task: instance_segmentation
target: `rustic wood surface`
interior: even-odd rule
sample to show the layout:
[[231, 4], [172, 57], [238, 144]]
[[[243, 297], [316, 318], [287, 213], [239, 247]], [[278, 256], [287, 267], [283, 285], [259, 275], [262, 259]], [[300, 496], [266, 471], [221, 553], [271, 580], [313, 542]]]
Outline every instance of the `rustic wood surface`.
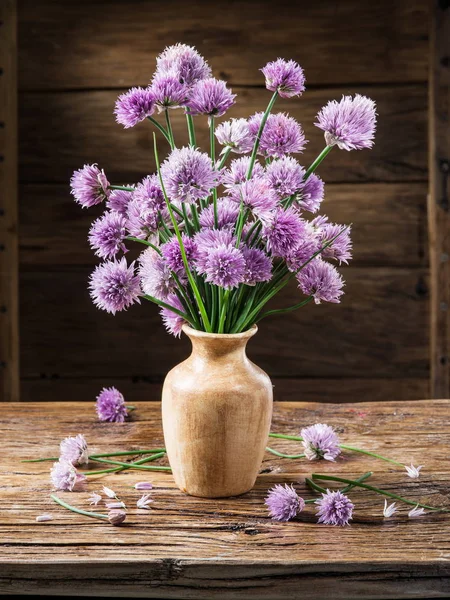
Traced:
[[[275, 408], [272, 431], [297, 434], [302, 426], [325, 421], [338, 429], [342, 442], [378, 452], [403, 462], [425, 465], [419, 480], [409, 479], [401, 468], [366, 456], [345, 452], [336, 463], [293, 461], [266, 454], [255, 488], [245, 496], [219, 500], [202, 499], [185, 496], [176, 487], [170, 474], [128, 472], [91, 478], [89, 491], [99, 490], [103, 484], [113, 488], [129, 507], [126, 523], [118, 528], [68, 512], [50, 501], [49, 463], [24, 464], [21, 459], [58, 454], [59, 441], [66, 436], [84, 432], [93, 451], [102, 452], [160, 446], [163, 442], [159, 406], [154, 403], [138, 403], [131, 421], [124, 424], [98, 423], [93, 406], [80, 403], [8, 404], [0, 412], [0, 433], [4, 449], [0, 473], [0, 593], [5, 595], [26, 594], [52, 594], [162, 598], [294, 598], [350, 600], [354, 599], [445, 598], [450, 595], [450, 517], [446, 514], [428, 514], [415, 520], [407, 518], [407, 507], [388, 520], [382, 518], [383, 499], [367, 491], [352, 491], [351, 498], [356, 507], [351, 527], [339, 528], [317, 525], [313, 507], [309, 506], [299, 518], [286, 524], [269, 520], [263, 501], [268, 488], [277, 483], [294, 483], [299, 494], [311, 498], [303, 478], [314, 472], [354, 477], [372, 469], [374, 485], [435, 506], [450, 506], [449, 425], [450, 400], [368, 403], [337, 405], [306, 403], [278, 403]], [[131, 489], [135, 481], [150, 480], [154, 485], [151, 511], [136, 510], [135, 503], [141, 493]], [[86, 508], [89, 492], [58, 494], [78, 507]], [[297, 442], [271, 439], [271, 446], [283, 452], [298, 452]], [[49, 512], [55, 519], [46, 523], [35, 523], [36, 516]]]
[[0, 399], [10, 401], [19, 401], [19, 311], [18, 294], [19, 266], [18, 243], [18, 196], [17, 185], [18, 181], [17, 118], [17, 13], [15, 0], [4, 0], [0, 5], [0, 185], [1, 194], [0, 199]]
[[431, 391], [432, 397], [450, 396], [450, 172], [450, 79], [449, 75], [450, 45], [450, 7], [434, 0], [432, 4], [432, 31], [430, 61], [429, 107], [429, 164], [430, 190], [428, 204], [428, 216], [430, 247], [431, 287], [430, 319], [431, 329], [430, 335], [431, 381]]

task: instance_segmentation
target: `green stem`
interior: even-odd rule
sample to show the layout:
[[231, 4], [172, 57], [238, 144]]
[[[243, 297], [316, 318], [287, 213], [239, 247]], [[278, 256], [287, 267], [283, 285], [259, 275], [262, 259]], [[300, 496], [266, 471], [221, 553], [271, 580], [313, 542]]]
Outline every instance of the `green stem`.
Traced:
[[[136, 468], [146, 470], [152, 469], [153, 467], [144, 466], [134, 463], [128, 463], [119, 461], [111, 460], [104, 458], [95, 459], [91, 457], [92, 462], [99, 462], [99, 463], [115, 465], [120, 466]], [[162, 452], [158, 453], [152, 455], [151, 460], [147, 461], [148, 462], [164, 457], [166, 453]]]
[[231, 152], [231, 147], [227, 147], [224, 152], [220, 161], [218, 165], [218, 170], [220, 171], [223, 167], [228, 157]]
[[154, 134], [154, 150], [158, 173], [161, 186], [166, 203], [177, 238], [182, 256], [183, 262], [189, 282], [193, 291], [206, 331], [210, 333], [212, 332], [210, 323], [200, 294], [189, 267], [185, 250], [180, 231], [172, 210], [165, 188], [161, 172], [156, 141], [156, 137]]
[[218, 329], [218, 333], [223, 333], [224, 331], [224, 327], [225, 321], [227, 314], [227, 309], [230, 295], [231, 291], [230, 290], [226, 290], [221, 303], [220, 312], [220, 316]]
[[435, 511], [440, 511], [449, 512], [449, 509], [442, 508], [438, 508], [408, 500], [402, 497], [369, 485], [360, 482], [358, 481], [329, 475], [313, 474], [311, 479], [315, 480], [334, 481], [351, 485], [354, 487], [360, 487], [391, 498], [405, 503], [409, 505], [422, 507], [422, 508]]
[[52, 498], [54, 502], [71, 511], [79, 514], [93, 518], [96, 518], [104, 520], [108, 520], [108, 516], [104, 514], [87, 511], [77, 508], [67, 503], [54, 494], [51, 494], [50, 498]]
[[[373, 472], [367, 472], [357, 479], [355, 480], [358, 482], [362, 482], [369, 478], [373, 475]], [[351, 484], [349, 485], [348, 485], [341, 490], [342, 493], [346, 493], [348, 492], [355, 487], [355, 486]]]
[[333, 146], [329, 146], [327, 145], [321, 152], [313, 162], [307, 170], [304, 176], [303, 181], [306, 181], [308, 178], [315, 170], [330, 152], [332, 150]]
[[365, 450], [342, 444], [340, 444], [340, 448], [367, 455], [383, 460], [402, 467], [406, 466], [402, 463], [389, 458], [384, 457], [378, 454]]
[[279, 452], [269, 447], [266, 447], [266, 451], [267, 451], [277, 456], [284, 458], [292, 459], [296, 459], [305, 457], [305, 454], [290, 455]]
[[168, 304], [152, 296], [145, 294], [142, 297], [149, 301], [169, 310], [174, 313], [182, 317], [183, 319], [192, 324], [192, 320], [187, 314]]
[[[142, 455], [158, 453], [162, 452], [166, 452], [166, 448], [157, 448], [150, 450], [129, 451], [108, 453], [100, 454], [95, 454], [89, 455], [89, 459], [116, 456]], [[31, 459], [20, 461], [23, 463], [35, 463], [51, 461], [58, 461], [60, 457], [51, 457], [47, 458]]]
[[269, 433], [269, 437], [277, 438], [281, 439], [285, 439], [297, 441], [303, 441], [303, 438], [301, 437], [289, 435], [272, 433]]
[[276, 309], [268, 311], [262, 314], [256, 321], [256, 323], [257, 323], [262, 320], [262, 319], [275, 314], [280, 314], [293, 311], [297, 309], [302, 307], [311, 301], [313, 297], [309, 296], [306, 300], [304, 300], [293, 306], [287, 308], [281, 309]]
[[195, 133], [194, 124], [192, 116], [188, 113], [186, 113], [186, 118], [188, 130], [189, 138], [189, 143], [191, 147], [195, 147], [196, 145], [196, 138]]
[[[215, 168], [215, 144], [214, 127], [215, 125], [214, 116], [210, 116], [209, 119], [210, 141], [210, 155], [213, 168]], [[215, 228], [218, 228], [218, 220], [217, 197], [217, 190], [215, 187], [213, 190], [213, 200], [214, 222]]]
[[134, 188], [126, 186], [113, 185], [109, 185], [109, 189], [116, 190], [120, 190], [124, 191], [133, 192], [134, 190]]
[[148, 117], [147, 117], [149, 121], [151, 121], [163, 135], [169, 143], [170, 144], [171, 144], [171, 140], [169, 135], [164, 128], [160, 123], [150, 116]]
[[305, 478], [305, 482], [313, 491], [317, 491], [321, 493], [326, 493], [327, 491], [326, 489], [313, 482], [312, 479], [308, 478]]
[[[141, 465], [145, 463], [155, 461], [154, 455], [153, 453], [151, 457], [147, 456], [139, 460], [132, 463], [125, 463], [128, 467], [118, 467], [96, 471], [85, 472], [86, 477], [87, 476], [97, 475], [115, 472], [120, 472], [135, 465]], [[152, 467], [152, 470], [156, 470], [158, 471], [163, 470], [167, 470], [167, 467], [160, 467], [154, 466], [156, 467]]]
[[253, 146], [246, 178], [250, 180], [253, 170], [253, 168], [256, 158], [259, 147], [262, 134], [268, 117], [273, 107], [278, 96], [278, 91], [275, 91], [268, 105], [264, 114]]
[[172, 151], [175, 147], [175, 144], [174, 139], [173, 132], [170, 119], [169, 111], [167, 108], [165, 111], [165, 115], [167, 127], [167, 131], [169, 136], [169, 141]]
[[146, 240], [141, 239], [133, 236], [127, 236], [123, 239], [130, 241], [132, 241], [137, 242], [152, 248], [153, 249], [160, 255], [161, 255], [161, 251], [158, 247], [151, 243]]

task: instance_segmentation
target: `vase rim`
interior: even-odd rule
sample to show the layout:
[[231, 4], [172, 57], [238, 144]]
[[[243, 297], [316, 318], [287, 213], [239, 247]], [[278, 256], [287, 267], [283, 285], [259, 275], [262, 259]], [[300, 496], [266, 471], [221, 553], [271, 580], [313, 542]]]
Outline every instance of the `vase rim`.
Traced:
[[211, 333], [200, 330], [193, 329], [193, 328], [186, 324], [185, 323], [182, 327], [183, 332], [189, 337], [201, 338], [216, 339], [237, 339], [247, 339], [251, 337], [257, 333], [258, 329], [257, 325], [255, 324], [249, 329], [245, 331], [238, 333]]

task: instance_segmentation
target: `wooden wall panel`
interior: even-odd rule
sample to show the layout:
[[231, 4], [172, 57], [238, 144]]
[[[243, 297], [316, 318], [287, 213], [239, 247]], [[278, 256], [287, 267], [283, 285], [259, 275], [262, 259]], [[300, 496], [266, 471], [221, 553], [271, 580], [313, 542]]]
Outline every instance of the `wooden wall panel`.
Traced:
[[[114, 122], [113, 109], [119, 91], [97, 91], [92, 92], [42, 93], [21, 93], [19, 102], [21, 151], [20, 156], [20, 178], [22, 182], [68, 183], [72, 171], [87, 162], [98, 162], [114, 180], [126, 182], [137, 181], [156, 168], [153, 159], [152, 125], [144, 123], [126, 131]], [[303, 124], [308, 142], [302, 162], [309, 165], [324, 146], [323, 132], [313, 125], [317, 112], [330, 99], [338, 99], [344, 94], [357, 90], [374, 98], [378, 104], [379, 122], [375, 145], [372, 151], [347, 152], [335, 149], [320, 167], [319, 173], [328, 182], [407, 181], [423, 181], [427, 179], [426, 128], [426, 84], [397, 87], [371, 87], [351, 86], [322, 90], [309, 90], [299, 99], [278, 99], [275, 110], [287, 111]], [[264, 89], [240, 89], [237, 104], [226, 114], [232, 116], [246, 116], [265, 109], [271, 95]], [[187, 144], [187, 134], [184, 116], [181, 111], [171, 111], [177, 144]], [[207, 119], [198, 116], [195, 120], [198, 146], [208, 148]], [[160, 155], [168, 148], [161, 138]]]
[[232, 0], [222, 3], [200, 0], [187, 4], [172, 0], [161, 2], [153, 0], [66, 0], [58, 2], [50, 0], [25, 0], [21, 2], [20, 23], [21, 48], [20, 59], [20, 89], [113, 88], [147, 84], [154, 69], [155, 57], [166, 45], [182, 42], [195, 45], [210, 61], [216, 76], [224, 78], [234, 85], [261, 85], [261, 75], [258, 70], [268, 61], [280, 55], [297, 60], [304, 66], [309, 85], [331, 86], [342, 83], [397, 82], [425, 81], [427, 74], [427, 27], [428, 3], [423, 0], [332, 1], [278, 0], [276, 4], [262, 0]]

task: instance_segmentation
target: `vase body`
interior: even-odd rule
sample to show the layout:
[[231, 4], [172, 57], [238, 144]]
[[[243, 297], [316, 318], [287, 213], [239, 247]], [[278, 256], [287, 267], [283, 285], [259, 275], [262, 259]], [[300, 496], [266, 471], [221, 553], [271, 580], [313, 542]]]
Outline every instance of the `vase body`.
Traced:
[[194, 330], [186, 325], [182, 329], [192, 342], [192, 352], [189, 358], [172, 369], [165, 378], [162, 400], [162, 410], [165, 445], [175, 481], [182, 491], [194, 496], [207, 497], [227, 497], [242, 494], [252, 489], [261, 465], [270, 429], [273, 399], [272, 384], [267, 374], [246, 357], [246, 342], [258, 331], [256, 326], [246, 332], [238, 334], [212, 334]]

